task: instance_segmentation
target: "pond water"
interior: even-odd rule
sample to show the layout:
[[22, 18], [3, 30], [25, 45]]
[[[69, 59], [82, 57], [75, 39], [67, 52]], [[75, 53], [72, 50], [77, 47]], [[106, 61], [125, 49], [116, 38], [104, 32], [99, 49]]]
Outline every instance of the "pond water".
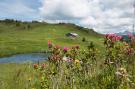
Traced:
[[28, 54], [19, 54], [8, 57], [6, 57], [0, 58], [0, 63], [19, 63], [30, 62], [34, 62], [43, 61], [47, 60], [47, 59], [49, 55], [50, 54], [44, 53], [30, 53]]

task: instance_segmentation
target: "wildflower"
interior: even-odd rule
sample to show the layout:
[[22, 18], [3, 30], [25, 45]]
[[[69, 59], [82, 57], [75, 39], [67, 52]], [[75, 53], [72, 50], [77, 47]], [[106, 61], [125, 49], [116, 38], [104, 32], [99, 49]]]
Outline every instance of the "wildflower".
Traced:
[[111, 39], [117, 35], [115, 34], [108, 34], [107, 33], [106, 38]]
[[70, 48], [74, 49], [77, 47], [73, 46]]
[[34, 69], [38, 69], [38, 64], [35, 64], [33, 65]]
[[110, 34], [106, 34], [105, 37], [108, 38], [108, 35]]
[[62, 60], [66, 62], [72, 62], [72, 59], [68, 57], [66, 57], [64, 56]]
[[47, 66], [44, 64], [42, 64], [41, 67], [43, 69]]
[[67, 59], [69, 58], [64, 56], [62, 60], [65, 61], [69, 60]]
[[62, 59], [60, 55], [56, 54], [54, 55], [53, 55], [48, 59], [52, 61], [57, 61]]
[[134, 49], [132, 48], [128, 48], [127, 51], [128, 54], [130, 54], [134, 53]]
[[80, 61], [79, 60], [75, 60], [75, 63], [80, 63]]
[[133, 35], [129, 34], [128, 36], [131, 40], [133, 37]]
[[77, 49], [80, 49], [80, 46], [78, 45], [74, 47]]
[[127, 72], [125, 68], [119, 68], [115, 74], [119, 77], [117, 78], [119, 78], [125, 81], [130, 82], [131, 82], [129, 78], [130, 77], [131, 77]]
[[111, 39], [114, 43], [116, 41], [120, 41], [122, 38], [122, 36], [115, 36]]
[[114, 37], [110, 40], [113, 42], [117, 41], [116, 40], [116, 38]]
[[78, 45], [76, 46], [72, 46], [72, 49], [80, 49], [80, 46]]
[[68, 47], [64, 47], [63, 51], [66, 52], [70, 49]]
[[55, 46], [56, 49], [60, 49], [60, 46], [58, 45]]
[[111, 40], [113, 42], [118, 41], [122, 39], [122, 36], [118, 36], [115, 34], [106, 34], [106, 38]]
[[125, 43], [125, 46], [129, 46], [129, 44]]
[[53, 45], [51, 41], [48, 41], [48, 47], [51, 48], [52, 48]]
[[128, 75], [128, 74], [125, 68], [119, 68], [115, 74], [118, 76], [125, 77], [129, 76]]
[[121, 40], [122, 38], [122, 36], [116, 36], [116, 40]]

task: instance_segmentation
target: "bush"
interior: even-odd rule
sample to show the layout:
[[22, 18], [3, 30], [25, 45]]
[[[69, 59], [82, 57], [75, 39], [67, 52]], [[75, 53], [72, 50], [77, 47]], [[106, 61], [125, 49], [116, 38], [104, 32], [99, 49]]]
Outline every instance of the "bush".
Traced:
[[84, 36], [82, 39], [82, 42], [86, 42], [86, 38]]

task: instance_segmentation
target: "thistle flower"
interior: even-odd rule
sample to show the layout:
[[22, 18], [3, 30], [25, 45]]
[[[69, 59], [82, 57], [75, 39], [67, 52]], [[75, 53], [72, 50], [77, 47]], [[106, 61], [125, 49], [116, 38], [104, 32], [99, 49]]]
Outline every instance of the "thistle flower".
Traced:
[[63, 51], [66, 52], [70, 49], [68, 47], [64, 47]]

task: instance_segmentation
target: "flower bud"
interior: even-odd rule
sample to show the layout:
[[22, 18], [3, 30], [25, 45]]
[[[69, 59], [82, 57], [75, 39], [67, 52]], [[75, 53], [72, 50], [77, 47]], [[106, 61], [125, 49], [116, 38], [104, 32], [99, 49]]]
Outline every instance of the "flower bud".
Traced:
[[34, 64], [33, 67], [34, 69], [38, 69], [39, 65], [38, 67], [38, 64]]
[[48, 47], [51, 48], [52, 48], [53, 45], [51, 41], [48, 41]]
[[43, 69], [45, 69], [46, 65], [44, 64], [42, 64], [41, 67]]

